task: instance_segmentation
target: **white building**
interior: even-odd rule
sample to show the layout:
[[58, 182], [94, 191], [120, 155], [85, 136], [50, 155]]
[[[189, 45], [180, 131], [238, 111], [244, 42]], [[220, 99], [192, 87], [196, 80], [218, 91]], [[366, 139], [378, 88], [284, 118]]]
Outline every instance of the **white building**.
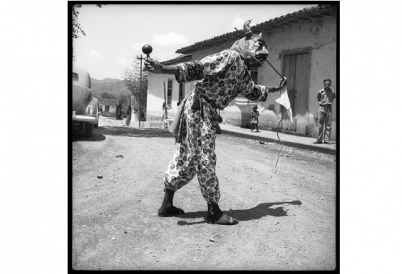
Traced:
[[[269, 94], [267, 101], [257, 103], [260, 114], [259, 121], [259, 129], [276, 130], [281, 117], [284, 117], [280, 126], [282, 131], [289, 131], [297, 134], [316, 137], [318, 132], [317, 123], [317, 113], [318, 107], [317, 94], [319, 90], [323, 88], [323, 80], [328, 78], [332, 80], [332, 87], [340, 98], [337, 86], [339, 75], [337, 65], [339, 56], [338, 52], [338, 7], [331, 5], [320, 5], [316, 7], [308, 8], [273, 19], [251, 27], [252, 31], [257, 34], [261, 32], [269, 52], [268, 60], [277, 71], [288, 79], [288, 93], [294, 117], [294, 123], [291, 123], [286, 111], [274, 101], [279, 97], [279, 93]], [[154, 74], [150, 73], [148, 85], [147, 114], [147, 121], [157, 120], [161, 119], [163, 112], [162, 106], [166, 95], [166, 101], [171, 108], [168, 112], [169, 119], [174, 117], [178, 102], [193, 89], [193, 83], [179, 84], [173, 75]], [[199, 60], [211, 54], [230, 48], [234, 42], [244, 36], [242, 31], [230, 33], [199, 42], [175, 51], [183, 55], [177, 58], [162, 62], [165, 66], [193, 60]], [[224, 123], [241, 127], [249, 127], [251, 107], [256, 102], [250, 102], [245, 98], [238, 98], [234, 100], [220, 113]], [[252, 73], [253, 81], [261, 85], [278, 86], [281, 78], [269, 64], [265, 63], [262, 67]], [[333, 105], [333, 118], [331, 140], [336, 140], [337, 98]]]

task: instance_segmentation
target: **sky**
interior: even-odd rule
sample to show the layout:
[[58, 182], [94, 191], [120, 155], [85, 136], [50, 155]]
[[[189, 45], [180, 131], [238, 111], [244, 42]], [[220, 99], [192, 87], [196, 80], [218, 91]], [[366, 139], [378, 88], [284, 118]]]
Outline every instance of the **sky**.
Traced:
[[191, 45], [195, 43], [231, 32], [236, 28], [241, 30], [244, 22], [251, 19], [251, 26], [255, 25], [286, 14], [317, 5], [297, 4], [233, 4], [224, 5], [186, 4], [181, 5], [169, 4], [111, 4], [105, 5], [100, 8], [93, 4], [84, 4], [79, 10], [78, 20], [86, 35], [80, 34], [80, 38], [73, 39], [73, 52], [75, 59], [73, 65], [86, 70], [90, 73], [91, 77], [100, 80], [107, 78], [113, 78], [122, 79], [123, 71], [131, 66], [132, 62], [141, 54], [143, 45], [150, 44], [154, 50], [150, 56], [160, 61], [172, 59], [180, 55], [175, 53], [177, 49]]

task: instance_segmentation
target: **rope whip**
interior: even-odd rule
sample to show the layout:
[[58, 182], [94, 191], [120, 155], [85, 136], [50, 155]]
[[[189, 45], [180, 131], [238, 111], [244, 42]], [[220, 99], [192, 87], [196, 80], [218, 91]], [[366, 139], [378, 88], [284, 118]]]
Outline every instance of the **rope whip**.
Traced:
[[284, 146], [284, 144], [279, 137], [279, 126], [282, 121], [283, 117], [283, 114], [278, 124], [277, 132], [277, 136], [279, 140], [282, 144], [282, 146], [279, 151], [278, 153], [277, 160], [275, 166], [275, 172], [276, 174], [276, 170], [279, 159], [280, 153]]
[[[278, 124], [277, 129], [277, 135], [278, 139], [281, 143], [282, 145], [278, 153], [277, 160], [275, 166], [275, 174], [277, 170], [277, 166], [279, 159], [280, 153], [284, 146], [284, 144], [280, 138], [279, 135], [279, 131], [280, 125], [282, 121], [283, 117], [283, 113], [281, 116], [281, 118]], [[283, 80], [284, 77], [267, 61], [269, 60], [265, 60], [273, 69]]]
[[[283, 113], [281, 117], [281, 118], [278, 124], [277, 131], [277, 136], [279, 141], [281, 142], [282, 146], [279, 151], [278, 154], [277, 160], [275, 166], [275, 174], [277, 170], [277, 168], [276, 170], [279, 159], [280, 153], [284, 146], [284, 144], [281, 140], [279, 136], [279, 130], [280, 122], [281, 124], [283, 117]], [[265, 60], [273, 69], [283, 80], [284, 77], [268, 62], [269, 61], [265, 59]], [[236, 28], [234, 29], [238, 32], [240, 31]], [[271, 176], [272, 178], [272, 175]]]

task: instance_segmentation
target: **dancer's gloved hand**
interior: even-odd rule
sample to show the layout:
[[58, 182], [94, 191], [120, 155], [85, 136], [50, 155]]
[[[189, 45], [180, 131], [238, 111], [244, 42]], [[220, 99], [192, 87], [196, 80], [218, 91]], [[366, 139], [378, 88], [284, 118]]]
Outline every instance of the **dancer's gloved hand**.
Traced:
[[280, 91], [286, 84], [287, 86], [287, 78], [285, 77], [283, 77], [280, 83], [278, 88], [279, 88]]
[[149, 57], [146, 57], [144, 63], [145, 65], [144, 70], [157, 74], [161, 74], [163, 69], [163, 65], [162, 65], [157, 61]]

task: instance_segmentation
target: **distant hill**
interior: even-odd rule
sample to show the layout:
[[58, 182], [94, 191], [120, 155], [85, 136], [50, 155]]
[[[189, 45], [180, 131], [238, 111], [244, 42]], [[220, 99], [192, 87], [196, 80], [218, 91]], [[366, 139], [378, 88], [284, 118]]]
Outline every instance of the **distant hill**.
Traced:
[[98, 80], [93, 78], [91, 78], [91, 88], [95, 97], [97, 98], [101, 98], [102, 91], [103, 92], [105, 92], [116, 95], [116, 97], [120, 94], [131, 94], [129, 90], [127, 88], [125, 82], [125, 80], [123, 80], [108, 78], [102, 80]]

